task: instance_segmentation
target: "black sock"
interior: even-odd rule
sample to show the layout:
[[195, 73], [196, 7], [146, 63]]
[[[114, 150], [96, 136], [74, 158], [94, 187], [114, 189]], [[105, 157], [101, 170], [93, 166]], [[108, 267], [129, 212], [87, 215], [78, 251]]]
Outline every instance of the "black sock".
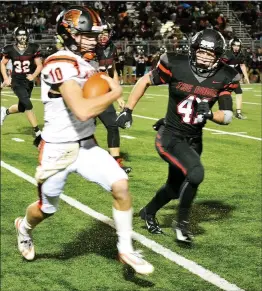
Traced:
[[191, 184], [187, 181], [186, 181], [181, 185], [180, 192], [180, 201], [178, 213], [178, 222], [187, 221], [189, 221], [189, 217], [192, 203], [196, 195], [197, 189], [198, 189], [198, 185], [193, 185]]
[[10, 114], [9, 109], [6, 109], [6, 115], [9, 115]]
[[34, 127], [33, 128], [35, 133], [39, 131], [40, 130], [38, 126]]
[[156, 212], [165, 205], [172, 199], [168, 194], [168, 192], [166, 189], [166, 185], [163, 185], [156, 193], [152, 200], [145, 206], [147, 214], [154, 216], [155, 216]]

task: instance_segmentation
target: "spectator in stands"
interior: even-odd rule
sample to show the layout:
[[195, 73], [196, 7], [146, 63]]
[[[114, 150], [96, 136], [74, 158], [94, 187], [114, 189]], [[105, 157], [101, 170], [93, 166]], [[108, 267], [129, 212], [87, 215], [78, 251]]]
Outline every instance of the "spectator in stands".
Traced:
[[133, 70], [134, 60], [133, 50], [132, 47], [128, 46], [124, 58], [124, 69], [123, 78], [124, 84], [126, 84], [131, 85], [133, 82], [132, 78], [133, 74]]

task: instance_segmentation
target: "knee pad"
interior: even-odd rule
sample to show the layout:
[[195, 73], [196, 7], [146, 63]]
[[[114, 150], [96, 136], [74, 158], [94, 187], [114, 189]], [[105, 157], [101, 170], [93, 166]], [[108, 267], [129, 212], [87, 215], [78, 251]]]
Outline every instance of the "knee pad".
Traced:
[[111, 148], [116, 148], [120, 147], [120, 139], [119, 128], [116, 126], [108, 126], [107, 128], [108, 136], [107, 134], [108, 147]]
[[19, 112], [23, 113], [24, 111], [25, 113], [25, 108], [22, 103], [19, 102], [18, 104], [18, 108]]
[[42, 201], [41, 210], [45, 215], [49, 216], [55, 213], [58, 209], [59, 200], [59, 196], [49, 196], [42, 194]]
[[25, 108], [25, 110], [32, 110], [33, 108], [33, 107], [32, 103], [30, 99], [26, 98], [26, 99], [22, 101], [23, 104]]
[[233, 91], [237, 94], [242, 94], [242, 92], [243, 92], [240, 84], [238, 84], [238, 87]]
[[195, 185], [200, 185], [204, 178], [204, 169], [202, 165], [201, 164], [197, 166], [188, 171], [187, 179], [190, 184]]

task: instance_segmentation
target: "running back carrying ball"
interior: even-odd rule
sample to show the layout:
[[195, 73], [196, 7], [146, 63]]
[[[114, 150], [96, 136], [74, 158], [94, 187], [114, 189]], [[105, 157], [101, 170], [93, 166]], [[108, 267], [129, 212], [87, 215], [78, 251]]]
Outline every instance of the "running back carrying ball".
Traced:
[[110, 88], [108, 82], [102, 78], [101, 79], [101, 75], [107, 75], [107, 74], [103, 72], [100, 72], [95, 74], [88, 79], [84, 85], [83, 90], [83, 97], [87, 99], [88, 98], [94, 98], [105, 94], [109, 92], [110, 90]]

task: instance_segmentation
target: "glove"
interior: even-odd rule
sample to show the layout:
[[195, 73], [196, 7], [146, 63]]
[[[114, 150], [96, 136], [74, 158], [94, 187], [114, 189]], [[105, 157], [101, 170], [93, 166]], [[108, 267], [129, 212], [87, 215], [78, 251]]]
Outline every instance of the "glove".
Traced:
[[33, 145], [37, 147], [37, 149], [42, 139], [41, 136], [41, 134], [40, 134], [36, 137], [35, 138], [33, 142]]
[[153, 126], [153, 129], [157, 131], [158, 131], [161, 126], [165, 125], [165, 118], [163, 118], [159, 119]]
[[117, 126], [124, 129], [129, 128], [131, 127], [132, 123], [132, 110], [128, 108], [124, 108], [122, 112], [119, 115], [116, 120], [116, 122]]
[[203, 101], [199, 103], [198, 104], [197, 109], [198, 117], [198, 121], [201, 122], [205, 122], [207, 119], [212, 120], [213, 118], [213, 114], [209, 107], [209, 106], [208, 102]]

